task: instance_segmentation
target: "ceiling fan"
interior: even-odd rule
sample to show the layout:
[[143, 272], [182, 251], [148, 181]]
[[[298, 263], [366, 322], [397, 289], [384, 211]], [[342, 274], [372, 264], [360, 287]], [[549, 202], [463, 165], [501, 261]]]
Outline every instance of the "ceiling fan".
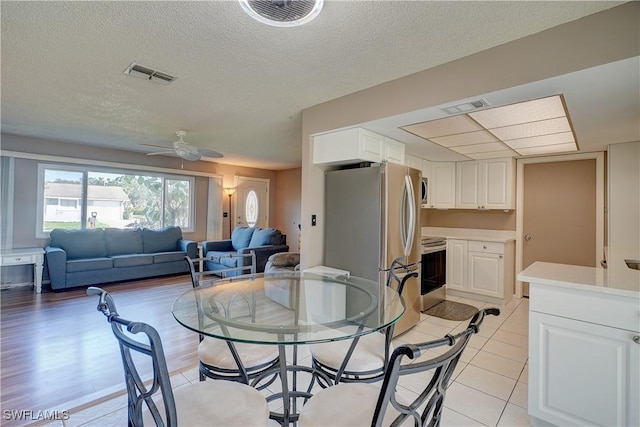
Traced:
[[188, 143], [183, 140], [187, 132], [185, 131], [177, 131], [176, 134], [180, 140], [173, 142], [173, 147], [171, 148], [157, 145], [140, 143], [139, 145], [160, 148], [164, 150], [160, 151], [148, 153], [146, 155], [176, 155], [184, 160], [193, 161], [199, 160], [203, 157], [216, 158], [222, 158], [224, 155], [216, 151], [198, 148]]

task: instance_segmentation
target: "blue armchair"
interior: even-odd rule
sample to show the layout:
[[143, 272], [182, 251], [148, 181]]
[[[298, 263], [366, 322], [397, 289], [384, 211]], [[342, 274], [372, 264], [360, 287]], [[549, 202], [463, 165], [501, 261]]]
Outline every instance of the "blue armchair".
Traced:
[[[283, 252], [288, 252], [289, 247], [286, 243], [286, 236], [278, 230], [273, 228], [243, 227], [239, 226], [234, 229], [231, 235], [231, 239], [206, 241], [202, 241], [202, 255], [205, 259], [203, 263], [204, 269], [208, 271], [213, 271], [239, 267], [243, 263], [250, 266], [250, 257], [227, 257], [230, 253], [247, 254], [254, 250], [256, 258], [256, 272], [260, 273], [264, 272], [265, 266], [269, 257], [273, 254]], [[228, 272], [227, 276], [241, 274], [238, 272]]]

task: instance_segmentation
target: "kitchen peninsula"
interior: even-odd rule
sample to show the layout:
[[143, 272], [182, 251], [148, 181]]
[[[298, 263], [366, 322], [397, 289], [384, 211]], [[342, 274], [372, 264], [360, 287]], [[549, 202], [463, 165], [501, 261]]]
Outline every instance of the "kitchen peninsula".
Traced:
[[535, 262], [517, 276], [518, 280], [530, 283], [529, 322], [529, 366], [528, 409], [532, 425], [544, 424], [539, 420], [557, 425], [595, 425], [640, 426], [640, 288], [637, 284], [609, 283], [606, 269], [539, 262]]

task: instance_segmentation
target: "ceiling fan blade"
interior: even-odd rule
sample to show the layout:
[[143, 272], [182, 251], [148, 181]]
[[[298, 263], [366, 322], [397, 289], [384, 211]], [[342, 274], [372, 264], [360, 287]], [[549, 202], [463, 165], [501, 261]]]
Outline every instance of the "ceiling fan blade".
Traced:
[[138, 143], [138, 145], [143, 146], [153, 147], [157, 148], [161, 148], [165, 150], [171, 150], [171, 147], [164, 146], [152, 144], [144, 143]]
[[224, 155], [216, 151], [205, 149], [198, 149], [199, 153], [204, 157], [213, 158], [222, 158], [223, 156]]
[[147, 153], [147, 155], [176, 155], [176, 152], [173, 150], [166, 150], [168, 151], [163, 151], [157, 152]]

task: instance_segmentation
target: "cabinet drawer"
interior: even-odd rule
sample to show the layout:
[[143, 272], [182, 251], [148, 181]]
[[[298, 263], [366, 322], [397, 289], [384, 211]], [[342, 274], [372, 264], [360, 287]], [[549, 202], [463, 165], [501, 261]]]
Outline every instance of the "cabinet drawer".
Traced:
[[640, 307], [638, 298], [629, 297], [601, 292], [592, 292], [560, 286], [554, 286], [530, 282], [530, 311], [543, 313], [602, 325], [632, 331], [640, 334]]
[[12, 265], [33, 264], [36, 262], [35, 255], [9, 255], [7, 256], [2, 256], [1, 262], [2, 261], [1, 265], [5, 266], [6, 265]]
[[468, 246], [468, 250], [471, 252], [481, 252], [499, 254], [504, 254], [504, 243], [493, 242], [473, 241], [469, 241]]

